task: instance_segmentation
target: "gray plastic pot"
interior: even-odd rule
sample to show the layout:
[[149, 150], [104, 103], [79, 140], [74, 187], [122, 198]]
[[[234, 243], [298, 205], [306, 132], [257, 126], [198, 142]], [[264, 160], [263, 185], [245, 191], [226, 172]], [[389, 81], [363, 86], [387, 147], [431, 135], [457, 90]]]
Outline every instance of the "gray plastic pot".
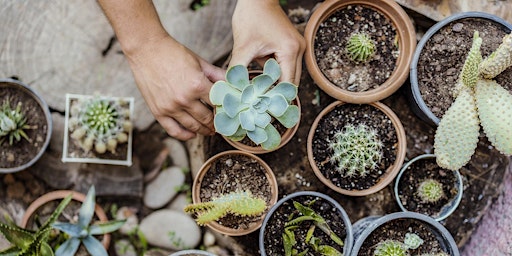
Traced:
[[342, 206], [335, 200], [329, 196], [325, 194], [317, 192], [311, 191], [300, 191], [291, 194], [279, 200], [269, 211], [266, 216], [260, 229], [259, 238], [259, 249], [262, 256], [268, 256], [267, 252], [266, 254], [264, 236], [266, 227], [269, 220], [277, 209], [285, 202], [297, 197], [305, 196], [309, 196], [318, 197], [323, 199], [331, 203], [334, 207], [338, 209], [340, 216], [344, 223], [346, 230], [346, 236], [344, 242], [343, 255], [349, 255], [353, 244], [353, 240], [352, 225], [350, 220], [347, 214]]
[[457, 245], [449, 231], [441, 224], [429, 216], [413, 212], [397, 212], [382, 216], [371, 216], [358, 220], [353, 226], [354, 237], [355, 241], [350, 256], [357, 256], [361, 247], [368, 236], [379, 227], [387, 222], [399, 219], [414, 219], [420, 221], [429, 226], [431, 231], [437, 238], [441, 246], [441, 248], [451, 256], [459, 256], [460, 254]]
[[438, 32], [442, 28], [454, 21], [469, 18], [476, 18], [489, 20], [502, 25], [508, 34], [512, 29], [512, 25], [506, 21], [492, 14], [480, 12], [462, 12], [450, 16], [440, 21], [434, 25], [426, 32], [417, 45], [413, 57], [410, 68], [410, 86], [406, 87], [405, 91], [410, 104], [409, 104], [413, 112], [422, 120], [433, 126], [437, 126], [440, 120], [437, 116], [434, 115], [430, 109], [425, 103], [420, 93], [418, 82], [419, 80], [417, 71], [418, 61], [421, 53], [428, 40]]

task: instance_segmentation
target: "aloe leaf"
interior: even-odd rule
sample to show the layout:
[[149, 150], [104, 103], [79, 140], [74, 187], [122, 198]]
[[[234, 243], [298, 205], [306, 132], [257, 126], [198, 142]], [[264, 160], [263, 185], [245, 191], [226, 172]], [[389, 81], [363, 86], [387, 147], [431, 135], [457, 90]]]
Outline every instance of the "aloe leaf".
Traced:
[[108, 256], [108, 254], [101, 242], [100, 242], [95, 238], [91, 235], [90, 235], [85, 238], [82, 241], [87, 250], [91, 255], [98, 256]]
[[56, 256], [64, 256], [75, 255], [75, 254], [78, 249], [80, 245], [80, 239], [73, 237], [72, 237], [60, 245], [55, 253]]
[[83, 228], [77, 224], [67, 223], [59, 222], [57, 222], [53, 224], [52, 227], [65, 233], [71, 236], [72, 237], [79, 237]]
[[103, 234], [110, 233], [117, 230], [123, 226], [126, 221], [127, 220], [115, 220], [107, 222], [95, 224], [89, 227], [89, 234], [94, 235], [98, 235]]
[[31, 231], [15, 226], [10, 226], [3, 223], [0, 223], [0, 231], [9, 242], [15, 246], [22, 249], [28, 248], [35, 238], [35, 234]]
[[81, 206], [79, 213], [78, 225], [81, 227], [88, 227], [91, 221], [94, 214], [95, 202], [95, 187], [91, 186], [89, 189], [85, 199]]

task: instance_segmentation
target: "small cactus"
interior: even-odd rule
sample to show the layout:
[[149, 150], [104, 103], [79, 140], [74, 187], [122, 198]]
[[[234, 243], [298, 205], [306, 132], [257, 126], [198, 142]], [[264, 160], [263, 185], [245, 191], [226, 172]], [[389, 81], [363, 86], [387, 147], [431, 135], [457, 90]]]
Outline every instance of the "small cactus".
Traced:
[[394, 240], [385, 240], [385, 241], [378, 243], [374, 251], [373, 255], [376, 256], [408, 256], [407, 249], [405, 245], [401, 242]]
[[82, 149], [88, 152], [94, 148], [97, 153], [102, 154], [108, 151], [115, 153], [117, 145], [128, 141], [128, 134], [131, 132], [132, 126], [130, 119], [130, 111], [127, 106], [128, 102], [121, 100], [112, 100], [96, 97], [83, 100], [81, 98], [72, 104], [69, 122], [69, 129], [71, 133], [70, 137], [76, 140]]
[[211, 201], [187, 205], [184, 209], [185, 212], [190, 213], [196, 213], [196, 222], [200, 225], [205, 225], [212, 221], [216, 221], [225, 216], [229, 213], [241, 216], [254, 216], [262, 213], [266, 208], [266, 204], [265, 200], [256, 197], [249, 191], [244, 191], [240, 192], [232, 192], [228, 194], [221, 195], [220, 197], [215, 198]]
[[353, 61], [360, 62], [365, 62], [371, 59], [376, 49], [375, 44], [368, 34], [361, 32], [359, 33], [355, 33], [350, 36], [347, 43], [346, 50], [349, 56]]
[[336, 165], [336, 170], [340, 172], [344, 177], [356, 175], [364, 176], [371, 170], [377, 168], [378, 164], [382, 157], [382, 150], [383, 144], [379, 139], [376, 131], [363, 124], [356, 126], [349, 124], [344, 127], [342, 131], [336, 133], [334, 139], [329, 146], [333, 151], [330, 161]]
[[427, 179], [423, 181], [422, 181], [418, 187], [417, 189], [417, 193], [423, 202], [432, 203], [434, 203], [438, 201], [442, 198], [444, 197], [443, 187], [441, 183], [439, 181], [432, 179]]
[[19, 102], [16, 106], [16, 108], [12, 109], [9, 102], [9, 99], [6, 100], [4, 100], [3, 104], [0, 108], [0, 145], [8, 137], [9, 145], [13, 145], [14, 142], [20, 141], [22, 137], [30, 142], [31, 140], [27, 135], [24, 130], [33, 128], [27, 124], [27, 120], [21, 108], [23, 103]]
[[406, 233], [404, 240], [404, 245], [405, 245], [407, 249], [416, 249], [424, 243], [424, 240], [416, 234], [412, 233]]

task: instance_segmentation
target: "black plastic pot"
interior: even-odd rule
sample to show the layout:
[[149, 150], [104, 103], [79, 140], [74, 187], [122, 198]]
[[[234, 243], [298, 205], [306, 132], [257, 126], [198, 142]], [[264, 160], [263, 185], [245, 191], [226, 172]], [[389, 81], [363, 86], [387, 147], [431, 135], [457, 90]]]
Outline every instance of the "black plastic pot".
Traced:
[[433, 36], [442, 28], [451, 22], [462, 19], [469, 18], [478, 18], [492, 21], [502, 25], [506, 29], [508, 34], [512, 29], [512, 25], [506, 21], [492, 14], [480, 12], [462, 12], [450, 16], [440, 21], [434, 25], [426, 32], [417, 45], [410, 68], [410, 86], [405, 90], [410, 103], [410, 107], [417, 116], [424, 121], [433, 126], [437, 126], [440, 120], [437, 116], [434, 115], [430, 109], [425, 103], [420, 93], [418, 82], [417, 66], [420, 55], [427, 41]]
[[414, 219], [424, 223], [426, 225], [428, 225], [430, 230], [437, 238], [441, 246], [441, 248], [451, 256], [459, 256], [460, 254], [457, 245], [448, 230], [442, 225], [431, 217], [421, 214], [413, 212], [397, 212], [382, 216], [370, 216], [357, 221], [353, 226], [355, 243], [349, 256], [357, 256], [364, 242], [368, 236], [380, 226], [390, 221], [398, 219]]
[[337, 201], [325, 194], [317, 192], [311, 191], [299, 191], [291, 194], [283, 198], [276, 203], [269, 211], [266, 216], [260, 229], [259, 238], [259, 249], [262, 256], [268, 255], [265, 249], [265, 245], [264, 236], [266, 227], [268, 222], [276, 210], [285, 202], [297, 197], [304, 196], [309, 196], [318, 197], [323, 199], [331, 203], [334, 207], [338, 209], [340, 216], [344, 223], [346, 230], [346, 236], [344, 242], [343, 251], [343, 255], [349, 255], [353, 244], [354, 238], [353, 240], [352, 226], [351, 222], [347, 214], [341, 205]]

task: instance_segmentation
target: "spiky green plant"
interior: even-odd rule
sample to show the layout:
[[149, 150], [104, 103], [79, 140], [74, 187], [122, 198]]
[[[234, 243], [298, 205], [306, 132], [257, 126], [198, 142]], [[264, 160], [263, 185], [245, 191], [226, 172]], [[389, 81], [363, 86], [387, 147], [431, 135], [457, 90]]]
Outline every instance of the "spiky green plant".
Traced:
[[12, 109], [10, 103], [9, 99], [5, 99], [0, 109], [0, 144], [8, 138], [9, 145], [12, 146], [15, 141], [17, 142], [21, 140], [22, 137], [30, 142], [31, 140], [26, 134], [25, 130], [33, 128], [27, 124], [27, 120], [22, 110], [22, 103], [20, 102], [17, 103], [16, 108]]
[[52, 225], [72, 199], [71, 194], [64, 199], [60, 203], [50, 217], [44, 223], [44, 224], [34, 231], [2, 223], [0, 223], [0, 231], [4, 236], [4, 237], [13, 245], [0, 253], [1, 256], [37, 256], [44, 255], [42, 256], [53, 255], [53, 250], [48, 243], [49, 236], [52, 229]]
[[386, 240], [377, 244], [374, 251], [373, 255], [376, 256], [408, 256], [409, 254], [406, 247], [404, 243], [394, 240]]
[[367, 33], [359, 32], [360, 33], [355, 33], [350, 36], [347, 43], [346, 48], [348, 55], [353, 61], [360, 62], [365, 62], [371, 59], [374, 54], [376, 47], [374, 42]]
[[436, 160], [439, 166], [451, 170], [458, 170], [469, 162], [476, 149], [481, 125], [485, 134], [493, 146], [502, 153], [506, 155], [512, 155], [512, 106], [512, 94], [502, 87], [495, 81], [491, 79], [509, 67], [512, 63], [512, 35], [508, 34], [504, 37], [501, 45], [489, 57], [482, 61], [480, 49], [482, 41], [477, 30], [475, 31], [472, 45], [464, 64], [456, 88], [456, 97], [454, 102], [442, 117], [436, 131], [434, 145]]
[[434, 203], [438, 201], [442, 198], [444, 197], [443, 185], [438, 181], [434, 179], [426, 179], [420, 183], [417, 189], [417, 193], [420, 198], [423, 202], [432, 203]]
[[210, 201], [187, 205], [184, 209], [185, 212], [196, 214], [196, 222], [200, 225], [208, 224], [209, 222], [216, 221], [230, 213], [241, 216], [255, 216], [262, 213], [266, 208], [266, 204], [265, 200], [254, 196], [248, 189], [247, 191], [239, 191], [221, 195], [220, 197], [214, 198]]
[[351, 124], [348, 124], [340, 131], [335, 134], [334, 139], [328, 147], [332, 149], [333, 153], [330, 159], [331, 162], [336, 165], [336, 170], [341, 173], [343, 177], [356, 175], [365, 176], [370, 171], [376, 168], [382, 156], [382, 150], [383, 144], [379, 139], [376, 131], [363, 124], [359, 124], [357, 127]]
[[125, 220], [115, 220], [91, 225], [92, 217], [94, 216], [95, 202], [95, 189], [93, 185], [89, 190], [79, 212], [78, 221], [75, 223], [55, 222], [52, 227], [65, 233], [68, 235], [68, 239], [64, 243], [60, 245], [55, 253], [56, 256], [63, 256], [74, 255], [77, 251], [81, 243], [83, 243], [87, 251], [94, 256], [108, 256], [108, 254], [101, 242], [94, 237], [96, 235], [100, 235], [112, 232], [120, 228], [125, 222]]
[[110, 100], [105, 98], [95, 97], [76, 100], [71, 107], [69, 123], [70, 136], [77, 141], [81, 148], [87, 151], [92, 150], [93, 146], [97, 153], [102, 154], [108, 151], [114, 153], [118, 144], [125, 143], [128, 141], [128, 135], [131, 131], [132, 127], [132, 123], [130, 120], [130, 111], [128, 108], [128, 102], [123, 100]]

